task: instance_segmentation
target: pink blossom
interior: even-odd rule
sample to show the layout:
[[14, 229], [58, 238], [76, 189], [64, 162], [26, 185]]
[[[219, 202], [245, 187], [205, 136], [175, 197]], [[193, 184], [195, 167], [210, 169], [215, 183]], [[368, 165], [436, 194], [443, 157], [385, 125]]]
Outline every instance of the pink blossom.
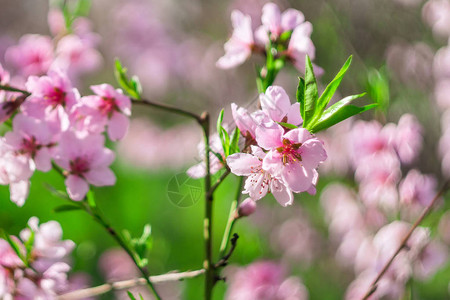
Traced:
[[441, 268], [446, 264], [448, 257], [448, 248], [444, 245], [436, 241], [432, 241], [423, 248], [418, 255], [417, 259], [414, 260], [413, 265], [413, 269], [415, 278], [422, 280], [426, 280], [430, 278]]
[[54, 63], [54, 67], [67, 71], [70, 77], [76, 79], [78, 76], [98, 70], [102, 63], [102, 57], [100, 53], [87, 42], [83, 40], [78, 36], [74, 34], [70, 34], [65, 36], [59, 40], [56, 50], [57, 56]]
[[17, 68], [20, 74], [24, 76], [37, 75], [43, 75], [48, 71], [53, 59], [53, 46], [50, 37], [34, 34], [27, 34], [21, 38], [18, 45], [8, 48], [5, 55], [6, 61], [10, 63]]
[[66, 25], [64, 17], [63, 12], [59, 9], [50, 8], [48, 13], [47, 16], [47, 21], [50, 31], [51, 32], [53, 36], [57, 36], [66, 32]]
[[70, 240], [62, 240], [62, 229], [59, 223], [55, 221], [50, 221], [39, 225], [39, 218], [33, 217], [28, 220], [28, 228], [21, 231], [20, 236], [23, 241], [27, 241], [30, 239], [32, 232], [34, 232], [33, 253], [34, 261], [33, 266], [38, 272], [43, 272], [55, 263], [60, 261], [66, 257], [71, 253], [75, 246], [74, 242]]
[[424, 207], [429, 205], [434, 197], [436, 193], [437, 183], [436, 179], [430, 175], [422, 175], [418, 170], [412, 169], [414, 170], [409, 171], [406, 177], [402, 181], [399, 186], [400, 202], [406, 205], [419, 205], [420, 207]]
[[103, 119], [106, 120], [108, 128], [107, 130], [109, 138], [114, 141], [122, 139], [127, 133], [129, 125], [129, 120], [128, 118], [131, 114], [131, 100], [126, 96], [123, 93], [120, 89], [114, 89], [110, 84], [100, 84], [102, 85], [90, 86], [96, 95], [83, 97], [81, 101], [85, 104], [98, 110], [101, 114]]
[[410, 163], [418, 156], [419, 152], [422, 147], [422, 133], [423, 129], [414, 116], [409, 114], [404, 114], [399, 120], [396, 129], [394, 141], [394, 144], [400, 159], [403, 163]]
[[262, 110], [258, 110], [250, 114], [246, 109], [242, 107], [238, 107], [235, 103], [232, 103], [231, 106], [233, 118], [236, 125], [244, 137], [249, 137], [253, 139], [256, 137], [256, 128], [263, 123], [269, 122], [270, 120], [266, 114]]
[[300, 114], [300, 103], [297, 102], [293, 104], [291, 104], [289, 97], [283, 88], [279, 86], [271, 86], [267, 88], [265, 94], [260, 94], [260, 101], [262, 109], [274, 122], [282, 122], [292, 124], [297, 126], [301, 124], [303, 121]]
[[291, 130], [285, 133], [281, 126], [276, 125], [270, 128], [258, 127], [256, 131], [256, 140], [259, 146], [269, 151], [264, 158], [262, 168], [273, 176], [279, 178], [285, 183], [288, 188], [297, 193], [307, 191], [311, 193], [315, 193], [315, 186], [318, 176], [316, 169], [321, 162], [325, 161], [327, 155], [323, 147], [323, 143], [304, 128], [299, 128]]
[[367, 122], [359, 120], [355, 122], [348, 136], [348, 140], [350, 147], [351, 156], [353, 159], [353, 164], [356, 168], [360, 163], [361, 159], [379, 152], [386, 151], [392, 151], [393, 147], [393, 140], [395, 136], [395, 127], [393, 124], [388, 126], [382, 127], [382, 125], [376, 121]]
[[23, 205], [28, 195], [30, 183], [29, 180], [33, 173], [34, 167], [30, 165], [31, 161], [26, 157], [22, 155], [17, 155], [12, 147], [6, 143], [4, 137], [0, 141], [0, 185], [9, 185], [10, 189], [10, 195], [11, 201], [15, 203], [19, 206]]
[[422, 10], [422, 17], [425, 23], [431, 27], [434, 34], [439, 37], [448, 38], [450, 35], [450, 3], [446, 0], [431, 0], [426, 2]]
[[265, 299], [280, 300], [288, 300], [292, 299], [303, 300], [309, 299], [307, 290], [300, 280], [294, 277], [285, 278], [285, 272], [282, 266], [269, 261], [263, 261], [254, 263], [244, 268], [240, 268], [231, 276], [228, 290], [225, 299], [234, 300], [261, 300]]
[[274, 40], [276, 39], [284, 32], [292, 30], [305, 21], [304, 15], [300, 11], [293, 9], [289, 9], [285, 11], [281, 15], [279, 8], [276, 4], [272, 3], [266, 3], [262, 9], [262, 15], [261, 20], [266, 32], [270, 32]]
[[68, 175], [65, 182], [69, 196], [76, 201], [82, 200], [85, 196], [89, 189], [89, 184], [96, 186], [105, 186], [114, 185], [116, 180], [114, 173], [108, 168], [114, 159], [114, 154], [110, 149], [104, 148], [104, 137], [101, 135], [82, 135], [69, 131], [62, 135], [55, 154], [55, 162], [66, 171]]
[[253, 154], [239, 153], [234, 154], [227, 157], [227, 163], [230, 168], [232, 173], [239, 176], [248, 176], [247, 180], [246, 180], [243, 193], [248, 195], [255, 201], [261, 199], [270, 191], [278, 202], [283, 206], [291, 205], [293, 202], [293, 195], [291, 189], [289, 189], [285, 183], [278, 178], [274, 177], [269, 173], [263, 169], [263, 161], [266, 155], [261, 148], [255, 146], [251, 146]]
[[256, 209], [256, 203], [253, 199], [249, 198], [247, 198], [241, 202], [238, 208], [238, 216], [243, 217], [249, 216], [250, 215], [254, 213]]
[[241, 64], [250, 57], [254, 44], [253, 33], [251, 25], [251, 20], [250, 16], [244, 14], [238, 10], [234, 10], [231, 15], [232, 24], [233, 28], [233, 33], [229, 41], [227, 41], [224, 47], [225, 49], [225, 55], [220, 58], [216, 64], [218, 68], [227, 69], [235, 67]]
[[34, 172], [34, 168], [46, 172], [51, 169], [51, 149], [54, 145], [54, 137], [51, 133], [47, 124], [43, 121], [26, 116], [22, 114], [14, 116], [13, 123], [13, 131], [7, 132], [5, 135], [5, 142], [12, 147], [17, 155], [23, 155], [31, 160], [30, 166]]
[[449, 71], [450, 63], [450, 46], [446, 46], [448, 47], [443, 47], [438, 50], [434, 57], [433, 66], [434, 77], [438, 79], [438, 80], [450, 77], [450, 69]]
[[397, 184], [401, 177], [400, 164], [397, 157], [394, 152], [384, 151], [368, 157], [360, 161], [360, 164], [356, 170], [355, 177], [360, 183], [359, 194], [366, 205], [373, 207], [379, 207], [391, 212], [397, 210], [398, 200]]
[[434, 91], [434, 97], [439, 107], [443, 108], [444, 109], [449, 109], [450, 107], [450, 79], [445, 78], [440, 80], [435, 84]]
[[[187, 172], [188, 175], [193, 178], [200, 178], [206, 176], [206, 172], [205, 151], [204, 143], [203, 141], [198, 144], [198, 152], [202, 160], [202, 161], [188, 169]], [[223, 149], [220, 139], [217, 133], [210, 137], [210, 150], [222, 156], [223, 159], [225, 160]], [[210, 162], [210, 173], [214, 174], [221, 170], [225, 165], [219, 160], [217, 156], [210, 152], [209, 156]]]
[[[289, 57], [293, 62], [294, 66], [301, 72], [304, 72], [305, 68], [305, 63], [306, 55], [308, 55], [312, 61], [315, 57], [315, 48], [313, 43], [310, 37], [312, 32], [312, 24], [309, 22], [304, 22], [295, 28], [291, 36], [288, 47], [287, 52]], [[314, 66], [316, 76], [320, 76], [324, 72], [320, 67]]]

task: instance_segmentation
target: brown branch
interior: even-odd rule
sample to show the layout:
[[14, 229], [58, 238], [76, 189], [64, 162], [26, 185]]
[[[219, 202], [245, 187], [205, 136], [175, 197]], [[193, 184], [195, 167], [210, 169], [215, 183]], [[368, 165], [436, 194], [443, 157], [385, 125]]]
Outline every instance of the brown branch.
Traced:
[[[100, 295], [104, 294], [113, 290], [122, 290], [131, 288], [142, 285], [146, 285], [147, 281], [143, 278], [136, 278], [134, 279], [102, 284], [98, 286], [74, 291], [61, 295], [56, 298], [59, 300], [69, 300], [82, 299], [86, 298]], [[151, 276], [149, 277], [150, 281], [154, 283], [158, 283], [174, 281], [179, 281], [185, 279], [197, 277], [205, 272], [204, 268], [199, 270], [182, 272], [180, 273], [169, 273], [161, 275]]]
[[149, 106], [160, 109], [177, 114], [192, 118], [196, 120], [201, 126], [203, 121], [203, 120], [200, 115], [172, 106], [165, 104], [153, 102], [149, 100], [144, 99], [140, 100], [131, 98], [133, 104], [137, 104]]
[[372, 283], [369, 288], [365, 295], [360, 299], [366, 300], [376, 291], [378, 282], [382, 278], [389, 268], [396, 257], [406, 245], [414, 230], [415, 230], [428, 214], [438, 199], [443, 195], [447, 188], [448, 182], [446, 182], [441, 189], [435, 196], [428, 206], [426, 207], [420, 216], [411, 227], [407, 234], [403, 238], [399, 246], [387, 263], [385, 264], [383, 268], [378, 274], [378, 275]]

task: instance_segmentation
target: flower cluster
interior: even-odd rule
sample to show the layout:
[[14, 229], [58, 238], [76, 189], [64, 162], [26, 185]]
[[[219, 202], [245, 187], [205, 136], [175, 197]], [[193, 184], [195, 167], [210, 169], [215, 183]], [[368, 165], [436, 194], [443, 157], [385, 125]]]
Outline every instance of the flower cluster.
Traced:
[[61, 10], [55, 9], [51, 9], [48, 15], [48, 23], [53, 37], [44, 35], [34, 34], [29, 34], [22, 36], [17, 45], [12, 46], [8, 48], [5, 54], [5, 60], [9, 67], [15, 70], [17, 75], [14, 81], [16, 85], [24, 82], [27, 77], [33, 75], [41, 76], [47, 73], [51, 70], [64, 70], [72, 80], [76, 81], [80, 76], [97, 70], [102, 65], [102, 58], [100, 54], [96, 49], [100, 39], [98, 35], [92, 32], [92, 25], [90, 21], [83, 17], [79, 17], [74, 20], [69, 30], [66, 26], [66, 21]]
[[293, 193], [307, 192], [311, 194], [315, 194], [315, 188], [318, 178], [317, 168], [327, 157], [323, 144], [319, 139], [303, 128], [290, 128], [280, 125], [288, 123], [294, 125], [300, 125], [302, 121], [299, 107], [299, 103], [291, 104], [290, 100], [284, 89], [278, 86], [270, 86], [265, 93], [260, 95], [261, 110], [250, 113], [244, 108], [232, 104], [232, 110], [235, 123], [246, 140], [246, 147], [243, 153], [238, 153], [228, 156], [226, 160], [231, 172], [239, 176], [248, 176], [243, 191], [256, 201], [264, 197], [268, 192], [272, 193], [281, 205], [286, 206], [293, 203]]
[[[337, 244], [336, 257], [337, 261], [344, 267], [353, 269], [357, 276], [356, 280], [348, 287], [346, 299], [360, 299], [368, 290], [370, 284], [374, 279], [379, 271], [391, 257], [412, 225], [404, 221], [396, 221], [389, 223], [387, 218], [381, 211], [371, 207], [364, 207], [360, 205], [360, 199], [346, 186], [339, 184], [328, 185], [320, 197], [329, 225], [330, 238]], [[389, 299], [398, 299], [403, 294], [406, 283], [411, 277], [419, 280], [425, 280], [433, 276], [446, 260], [448, 256], [448, 248], [435, 238], [431, 238], [429, 229], [425, 227], [419, 227], [413, 233], [406, 246], [398, 255], [386, 274], [380, 282], [379, 287], [371, 299], [377, 299], [385, 297]]]
[[0, 239], [0, 299], [54, 299], [56, 295], [60, 294], [69, 290], [70, 286], [67, 274], [71, 268], [67, 261], [68, 257], [74, 248], [75, 244], [69, 240], [62, 240], [62, 230], [60, 225], [55, 221], [51, 221], [39, 225], [39, 221], [36, 217], [32, 217], [28, 223], [28, 228], [22, 230], [19, 237], [12, 236], [7, 239]]
[[[89, 184], [97, 186], [113, 185], [115, 181], [115, 176], [109, 168], [114, 159], [114, 152], [104, 147], [105, 139], [102, 133], [106, 130], [110, 139], [114, 141], [123, 138], [127, 131], [129, 122], [128, 117], [131, 113], [131, 101], [122, 92], [107, 84], [91, 86], [94, 95], [81, 97], [65, 74], [59, 71], [50, 71], [47, 75], [39, 77], [35, 76], [29, 76], [25, 84], [28, 94], [24, 94], [21, 105], [14, 106], [19, 111], [12, 119], [12, 130], [6, 133], [4, 137], [0, 138], [0, 162], [1, 184], [10, 186], [11, 200], [21, 207], [27, 197], [30, 183], [30, 178], [35, 170], [46, 172], [52, 170], [52, 161], [61, 169], [66, 178], [65, 182], [69, 196], [74, 200], [83, 200], [89, 188]], [[11, 110], [9, 104], [17, 102], [16, 93], [5, 93], [4, 98], [4, 104], [0, 109], [7, 118], [16, 110]]]
[[232, 274], [228, 291], [225, 299], [233, 300], [256, 299], [265, 299], [282, 300], [289, 299], [308, 300], [308, 291], [299, 278], [293, 277], [286, 278], [284, 268], [279, 264], [269, 261], [261, 261], [253, 263], [247, 267], [238, 269]]
[[[300, 11], [293, 9], [289, 9], [281, 13], [279, 7], [273, 3], [267, 3], [262, 9], [261, 25], [253, 32], [251, 17], [238, 10], [234, 10], [231, 15], [233, 30], [232, 36], [225, 45], [225, 55], [218, 60], [216, 65], [221, 68], [226, 69], [235, 67], [241, 64], [249, 58], [252, 53], [264, 53], [269, 45], [273, 45], [277, 51], [276, 55], [284, 56], [294, 64], [299, 71], [303, 72], [305, 68], [305, 56], [307, 55], [314, 60], [315, 52], [315, 48], [310, 37], [312, 32], [312, 23], [305, 21], [304, 15]], [[321, 73], [318, 68], [315, 68]]]

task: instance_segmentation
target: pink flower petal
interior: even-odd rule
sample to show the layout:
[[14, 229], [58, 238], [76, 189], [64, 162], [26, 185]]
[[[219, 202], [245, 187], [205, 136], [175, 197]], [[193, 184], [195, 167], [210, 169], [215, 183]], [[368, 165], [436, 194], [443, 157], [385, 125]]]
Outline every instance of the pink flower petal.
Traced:
[[242, 153], [237, 153], [227, 157], [227, 163], [230, 168], [232, 173], [239, 176], [248, 176], [261, 167], [262, 162], [256, 157], [250, 154]]
[[38, 151], [37, 152], [34, 158], [34, 161], [37, 169], [41, 171], [46, 172], [50, 171], [52, 167], [51, 162], [51, 155], [49, 150], [47, 147], [43, 147]]
[[94, 169], [89, 171], [84, 174], [84, 176], [89, 183], [95, 186], [110, 186], [115, 184], [116, 180], [116, 178], [113, 172], [108, 168], [100, 168], [98, 169]]
[[267, 150], [268, 150], [282, 146], [282, 143], [283, 129], [281, 126], [277, 125], [270, 128], [268, 128], [260, 126], [256, 129], [256, 140], [259, 146]]
[[78, 176], [74, 175], [70, 175], [66, 178], [65, 182], [65, 186], [66, 184], [67, 191], [71, 199], [75, 201], [79, 201], [83, 200], [83, 199], [89, 190], [89, 186], [87, 182], [83, 179]]
[[129, 118], [124, 115], [120, 113], [116, 112], [114, 112], [111, 117], [108, 124], [108, 136], [109, 136], [111, 140], [116, 141], [122, 139], [126, 134], [128, 130], [129, 124]]
[[302, 158], [302, 163], [304, 167], [309, 169], [313, 169], [317, 168], [320, 163], [326, 160], [327, 156], [326, 152], [321, 141], [317, 139], [310, 139], [303, 143], [299, 150], [301, 154]]
[[283, 180], [286, 184], [288, 188], [297, 193], [303, 192], [308, 190], [311, 186], [314, 175], [312, 170], [304, 168], [300, 163], [289, 163], [284, 166], [281, 171], [281, 175]]
[[303, 128], [296, 128], [298, 129], [294, 129], [286, 133], [283, 137], [289, 140], [294, 143], [303, 143], [312, 138], [313, 138], [312, 134], [307, 130]]
[[31, 184], [29, 180], [24, 180], [22, 181], [16, 182], [10, 184], [10, 197], [12, 202], [16, 203], [19, 207], [23, 206], [27, 197], [28, 197], [30, 184]]
[[273, 179], [271, 182], [270, 190], [279, 204], [285, 207], [292, 204], [294, 199], [292, 191], [279, 181], [280, 180]]

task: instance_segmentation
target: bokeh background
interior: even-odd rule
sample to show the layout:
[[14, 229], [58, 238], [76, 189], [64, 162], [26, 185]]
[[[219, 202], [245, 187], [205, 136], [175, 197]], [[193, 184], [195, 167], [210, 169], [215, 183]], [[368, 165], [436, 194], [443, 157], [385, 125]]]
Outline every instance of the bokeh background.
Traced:
[[[233, 102], [244, 105], [254, 102], [257, 95], [254, 66], [263, 63], [262, 58], [254, 58], [242, 66], [227, 71], [216, 68], [215, 62], [223, 53], [223, 45], [231, 33], [230, 14], [233, 9], [238, 9], [252, 16], [256, 26], [260, 22], [261, 8], [268, 1], [250, 0], [220, 1], [185, 0], [94, 0], [88, 17], [98, 38], [97, 50], [102, 54], [101, 67], [80, 76], [77, 86], [83, 94], [88, 93], [90, 84], [114, 83], [114, 58], [119, 57], [130, 73], [139, 75], [146, 98], [174, 105], [196, 112], [207, 110], [215, 117], [221, 108], [225, 108], [227, 121], [232, 123], [229, 104]], [[328, 0], [330, 1], [276, 1], [282, 9], [292, 7], [301, 10], [314, 27], [312, 38], [316, 48], [316, 63], [325, 70], [321, 83], [329, 82], [349, 55], [354, 55], [353, 63], [339, 90], [340, 95], [354, 94], [370, 89], [370, 74], [384, 77], [388, 83], [388, 91], [389, 107], [386, 111], [366, 112], [361, 118], [396, 123], [404, 112], [415, 115], [424, 129], [424, 147], [412, 167], [435, 176], [439, 182], [443, 182], [445, 170], [438, 153], [440, 135], [446, 129], [441, 127], [442, 106], [436, 104], [436, 88], [440, 70], [450, 66], [444, 58], [435, 56], [445, 49], [450, 32], [450, 1], [392, 0]], [[201, 139], [201, 129], [189, 120], [136, 105], [133, 109], [133, 121], [127, 137], [117, 145], [110, 145], [116, 150], [117, 158], [113, 168], [118, 180], [114, 187], [94, 188], [100, 206], [115, 228], [129, 230], [133, 236], [138, 236], [147, 222], [152, 228], [152, 246], [149, 263], [151, 275], [175, 270], [193, 270], [201, 267], [203, 259], [203, 200], [194, 195], [193, 205], [175, 205], [169, 198], [169, 182], [177, 175], [185, 179], [185, 171], [199, 160], [197, 145]], [[328, 225], [319, 199], [325, 186], [336, 181], [355, 186], [352, 169], [338, 171], [329, 166], [319, 181], [317, 195], [298, 194], [293, 206], [284, 209], [270, 196], [259, 202], [257, 213], [239, 222], [235, 230], [240, 236], [237, 248], [230, 261], [231, 265], [246, 265], [255, 260], [268, 259], [285, 264], [289, 274], [299, 276], [309, 291], [310, 299], [341, 299], [354, 276], [353, 271], [339, 265], [335, 258], [337, 244], [329, 238]], [[86, 273], [91, 287], [107, 281], [103, 264], [120, 264], [111, 257], [108, 263], [103, 253], [116, 247], [115, 242], [89, 217], [81, 212], [56, 213], [52, 210], [63, 202], [44, 187], [47, 183], [59, 189], [65, 188], [57, 172], [36, 173], [33, 177], [30, 195], [23, 208], [19, 208], [9, 200], [8, 188], [0, 185], [0, 226], [12, 234], [18, 234], [31, 216], [37, 216], [41, 221], [58, 220], [64, 231], [64, 238], [73, 240], [77, 245], [73, 255], [74, 272]], [[4, 63], [4, 52], [26, 33], [49, 34], [48, 18], [49, 4], [47, 0], [17, 1], [0, 0], [0, 62]], [[216, 193], [214, 212], [214, 248], [218, 249], [238, 179], [230, 175]], [[414, 282], [414, 299], [449, 299], [450, 268], [446, 262], [435, 275], [423, 282]], [[203, 279], [200, 277], [160, 287], [169, 299], [201, 299]], [[299, 72], [291, 66], [281, 72], [275, 83], [284, 87], [293, 100]], [[450, 207], [449, 201], [443, 201], [438, 211], [426, 221], [436, 234], [442, 212]], [[223, 299], [227, 285], [221, 282], [215, 287], [215, 299]], [[109, 293], [99, 299], [112, 299], [120, 296]], [[190, 183], [201, 188], [201, 182], [190, 179]], [[342, 156], [329, 150], [330, 158]], [[437, 9], [431, 6], [439, 2], [442, 6]]]

